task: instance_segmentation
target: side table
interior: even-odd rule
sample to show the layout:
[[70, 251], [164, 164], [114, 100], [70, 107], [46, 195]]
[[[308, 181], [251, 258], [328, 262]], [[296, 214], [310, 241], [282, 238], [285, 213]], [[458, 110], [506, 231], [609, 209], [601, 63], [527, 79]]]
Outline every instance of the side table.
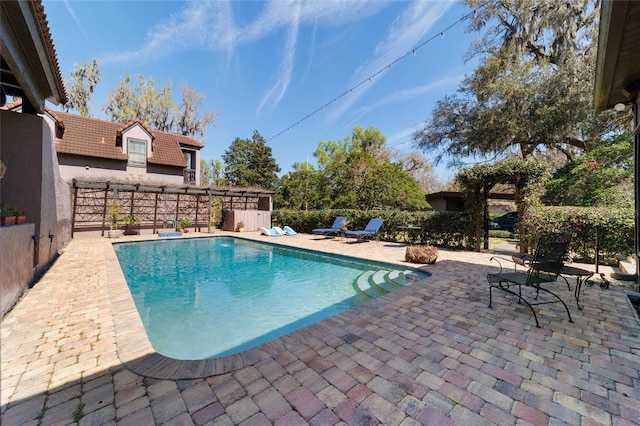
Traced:
[[411, 225], [398, 226], [397, 229], [405, 232], [405, 242], [410, 245], [414, 245], [417, 238], [417, 234], [421, 231], [421, 227], [412, 225], [410, 224]]

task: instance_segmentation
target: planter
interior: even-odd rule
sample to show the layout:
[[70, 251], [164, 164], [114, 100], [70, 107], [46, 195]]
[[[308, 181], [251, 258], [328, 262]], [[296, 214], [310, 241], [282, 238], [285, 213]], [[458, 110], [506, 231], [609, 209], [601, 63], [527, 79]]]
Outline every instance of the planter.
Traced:
[[214, 226], [209, 226], [208, 229], [208, 233], [215, 233], [216, 231], [216, 227]]
[[3, 226], [13, 225], [16, 224], [16, 216], [0, 216], [0, 225]]
[[26, 215], [20, 215], [16, 216], [16, 224], [22, 224], [26, 222]]
[[244, 228], [237, 228], [237, 231], [241, 233], [244, 232]]
[[108, 237], [111, 238], [119, 238], [122, 233], [122, 231], [117, 229], [113, 229], [108, 231]]
[[126, 224], [125, 226], [124, 235], [139, 235], [140, 233], [140, 225], [139, 223], [136, 223], [132, 224]]

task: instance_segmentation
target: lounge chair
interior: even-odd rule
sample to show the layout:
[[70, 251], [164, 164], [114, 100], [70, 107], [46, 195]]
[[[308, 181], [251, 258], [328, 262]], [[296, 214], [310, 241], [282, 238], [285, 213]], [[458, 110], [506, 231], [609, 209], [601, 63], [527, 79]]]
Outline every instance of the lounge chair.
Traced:
[[276, 227], [270, 228], [261, 227], [261, 234], [263, 234], [269, 236], [281, 236], [286, 235], [283, 231]]
[[380, 229], [385, 219], [376, 218], [372, 218], [368, 223], [364, 230], [354, 230], [345, 232], [345, 237], [350, 238], [355, 238], [359, 241], [362, 241], [366, 238], [374, 236], [377, 236]]
[[[492, 289], [498, 289], [516, 296], [518, 303], [524, 302], [530, 309], [533, 314], [536, 323], [536, 327], [540, 328], [537, 316], [532, 306], [541, 304], [562, 303], [567, 313], [569, 322], [573, 322], [567, 305], [558, 295], [543, 287], [542, 284], [550, 284], [556, 282], [563, 265], [563, 261], [569, 245], [570, 235], [553, 233], [541, 237], [538, 242], [534, 256], [525, 263], [518, 263], [525, 266], [528, 270], [508, 272], [504, 271], [501, 261], [513, 262], [513, 260], [496, 257], [490, 259], [497, 261], [501, 270], [497, 273], [493, 273], [486, 275], [490, 285], [489, 308], [492, 303]], [[535, 290], [534, 301], [530, 302], [522, 295], [522, 287], [529, 287]], [[541, 291], [550, 295], [554, 299], [539, 299]], [[514, 290], [517, 285], [517, 291]]]
[[335, 219], [333, 225], [329, 228], [325, 228], [313, 229], [312, 232], [314, 234], [325, 235], [329, 236], [330, 235], [335, 235], [340, 232], [342, 227], [346, 225], [347, 220], [347, 216], [340, 216]]
[[287, 235], [293, 236], [297, 235], [297, 232], [290, 227], [289, 226], [285, 226], [284, 229], [285, 233], [287, 233]]
[[284, 228], [280, 228], [276, 226], [274, 226], [273, 229], [281, 233], [289, 236], [293, 236], [297, 235], [297, 232], [290, 227], [288, 226], [284, 226]]

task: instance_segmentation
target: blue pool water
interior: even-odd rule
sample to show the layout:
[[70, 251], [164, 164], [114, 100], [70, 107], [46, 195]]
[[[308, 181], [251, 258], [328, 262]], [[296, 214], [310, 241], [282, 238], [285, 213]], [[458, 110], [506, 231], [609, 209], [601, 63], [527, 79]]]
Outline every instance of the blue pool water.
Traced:
[[233, 354], [253, 347], [349, 309], [370, 299], [354, 289], [354, 281], [366, 271], [382, 269], [405, 270], [403, 268], [266, 244], [227, 237], [214, 237], [113, 244], [115, 251], [151, 343], [155, 350], [166, 356], [177, 359], [204, 359]]

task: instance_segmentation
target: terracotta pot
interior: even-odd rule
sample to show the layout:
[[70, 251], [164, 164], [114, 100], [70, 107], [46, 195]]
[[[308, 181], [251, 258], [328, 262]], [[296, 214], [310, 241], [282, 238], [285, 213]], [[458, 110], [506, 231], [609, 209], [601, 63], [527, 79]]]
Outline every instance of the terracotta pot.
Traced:
[[26, 222], [26, 216], [24, 215], [19, 215], [17, 216], [16, 217], [16, 224], [21, 224]]
[[16, 216], [0, 216], [0, 224], [3, 226], [12, 225], [16, 223]]

